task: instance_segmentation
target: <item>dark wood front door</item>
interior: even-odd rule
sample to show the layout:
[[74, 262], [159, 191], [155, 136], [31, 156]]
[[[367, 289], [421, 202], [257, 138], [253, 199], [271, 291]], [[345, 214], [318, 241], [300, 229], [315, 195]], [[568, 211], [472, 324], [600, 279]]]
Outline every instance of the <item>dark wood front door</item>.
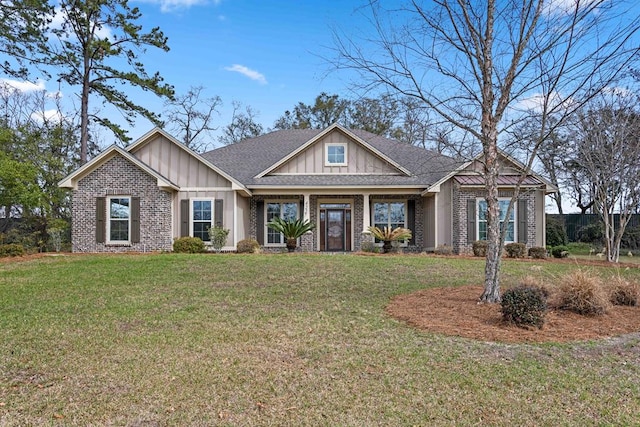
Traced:
[[345, 210], [326, 210], [327, 217], [326, 224], [326, 251], [345, 251]]

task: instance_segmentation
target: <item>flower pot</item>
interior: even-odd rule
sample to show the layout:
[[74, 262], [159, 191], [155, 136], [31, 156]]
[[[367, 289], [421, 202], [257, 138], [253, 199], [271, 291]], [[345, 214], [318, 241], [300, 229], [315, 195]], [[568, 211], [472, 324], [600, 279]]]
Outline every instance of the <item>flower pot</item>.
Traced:
[[392, 241], [388, 240], [384, 240], [382, 248], [383, 248], [383, 253], [387, 253], [391, 252], [392, 248]]
[[288, 238], [286, 242], [286, 245], [288, 252], [294, 252], [297, 246], [297, 239], [293, 238]]

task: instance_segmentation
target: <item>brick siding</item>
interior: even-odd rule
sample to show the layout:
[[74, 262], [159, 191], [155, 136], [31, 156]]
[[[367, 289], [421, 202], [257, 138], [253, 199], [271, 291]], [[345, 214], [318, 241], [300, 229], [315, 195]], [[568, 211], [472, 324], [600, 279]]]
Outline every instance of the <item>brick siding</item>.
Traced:
[[[74, 252], [124, 252], [133, 251], [137, 252], [171, 250], [172, 246], [171, 194], [158, 188], [156, 178], [149, 175], [121, 156], [115, 156], [80, 180], [72, 195], [72, 248]], [[140, 242], [127, 245], [112, 245], [104, 243], [96, 243], [96, 198], [113, 196], [114, 195], [140, 197]]]

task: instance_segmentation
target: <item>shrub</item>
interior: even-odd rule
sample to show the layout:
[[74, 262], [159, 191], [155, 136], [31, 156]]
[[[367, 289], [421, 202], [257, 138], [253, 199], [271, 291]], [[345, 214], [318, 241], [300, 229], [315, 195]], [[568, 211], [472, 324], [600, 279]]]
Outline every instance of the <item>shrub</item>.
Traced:
[[440, 245], [438, 246], [434, 249], [434, 253], [438, 255], [449, 255], [453, 254], [452, 247], [445, 244], [444, 245]]
[[601, 221], [598, 220], [598, 222], [585, 225], [581, 227], [577, 230], [577, 239], [581, 242], [602, 244], [604, 237], [604, 226]]
[[569, 253], [568, 249], [566, 246], [560, 245], [561, 246], [556, 246], [551, 249], [551, 252], [554, 258], [564, 258], [568, 257]]
[[239, 241], [237, 245], [237, 253], [259, 253], [260, 249], [260, 244], [254, 239], [244, 239]]
[[568, 237], [566, 231], [565, 225], [563, 220], [551, 216], [547, 216], [546, 231], [546, 240], [548, 245], [553, 246], [566, 245], [568, 242]]
[[25, 252], [23, 245], [14, 243], [9, 244], [0, 244], [0, 257], [19, 256], [24, 256]]
[[220, 252], [222, 248], [226, 245], [228, 235], [230, 231], [229, 229], [225, 229], [219, 226], [215, 226], [209, 228], [208, 232], [212, 246], [216, 252]]
[[375, 253], [379, 253], [381, 249], [381, 248], [374, 243], [375, 242], [367, 241], [363, 241], [361, 245], [361, 250], [362, 252]]
[[636, 282], [632, 282], [620, 276], [614, 276], [609, 281], [612, 285], [610, 292], [610, 302], [615, 305], [633, 306], [637, 306], [640, 295], [640, 287]]
[[502, 296], [501, 301], [501, 309], [503, 320], [514, 324], [520, 327], [529, 327], [534, 326], [540, 328], [543, 326], [547, 309], [547, 305], [545, 292], [539, 287], [527, 285], [520, 285], [516, 287], [506, 290]]
[[545, 259], [547, 255], [547, 251], [546, 248], [542, 247], [532, 247], [528, 249], [528, 254], [531, 258], [538, 259]]
[[474, 256], [481, 257], [486, 257], [488, 242], [484, 240], [480, 240], [473, 242], [472, 247]]
[[580, 270], [576, 270], [560, 277], [558, 304], [561, 309], [572, 311], [579, 314], [586, 315], [600, 315], [606, 313], [610, 305], [609, 297], [603, 286], [600, 278], [586, 271]]
[[177, 253], [201, 253], [205, 251], [205, 247], [204, 243], [200, 238], [196, 237], [182, 237], [174, 240], [173, 247], [173, 251]]
[[526, 245], [523, 243], [510, 243], [505, 245], [505, 250], [508, 256], [508, 257], [515, 258], [524, 258], [526, 255]]

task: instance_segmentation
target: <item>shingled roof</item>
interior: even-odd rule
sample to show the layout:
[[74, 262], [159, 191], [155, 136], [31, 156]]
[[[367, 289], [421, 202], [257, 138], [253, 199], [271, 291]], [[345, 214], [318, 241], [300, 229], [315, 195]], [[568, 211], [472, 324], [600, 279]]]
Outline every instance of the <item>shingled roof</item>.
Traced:
[[389, 160], [401, 166], [409, 175], [402, 173], [395, 175], [342, 175], [267, 175], [257, 178], [255, 177], [268, 169], [326, 131], [317, 129], [293, 129], [276, 131], [207, 152], [201, 156], [249, 188], [265, 186], [282, 186], [287, 187], [306, 186], [392, 186], [427, 187], [459, 168], [462, 163], [452, 158], [434, 152], [386, 138], [361, 130], [347, 130], [335, 125], [334, 130], [353, 134], [359, 139], [372, 147]]

